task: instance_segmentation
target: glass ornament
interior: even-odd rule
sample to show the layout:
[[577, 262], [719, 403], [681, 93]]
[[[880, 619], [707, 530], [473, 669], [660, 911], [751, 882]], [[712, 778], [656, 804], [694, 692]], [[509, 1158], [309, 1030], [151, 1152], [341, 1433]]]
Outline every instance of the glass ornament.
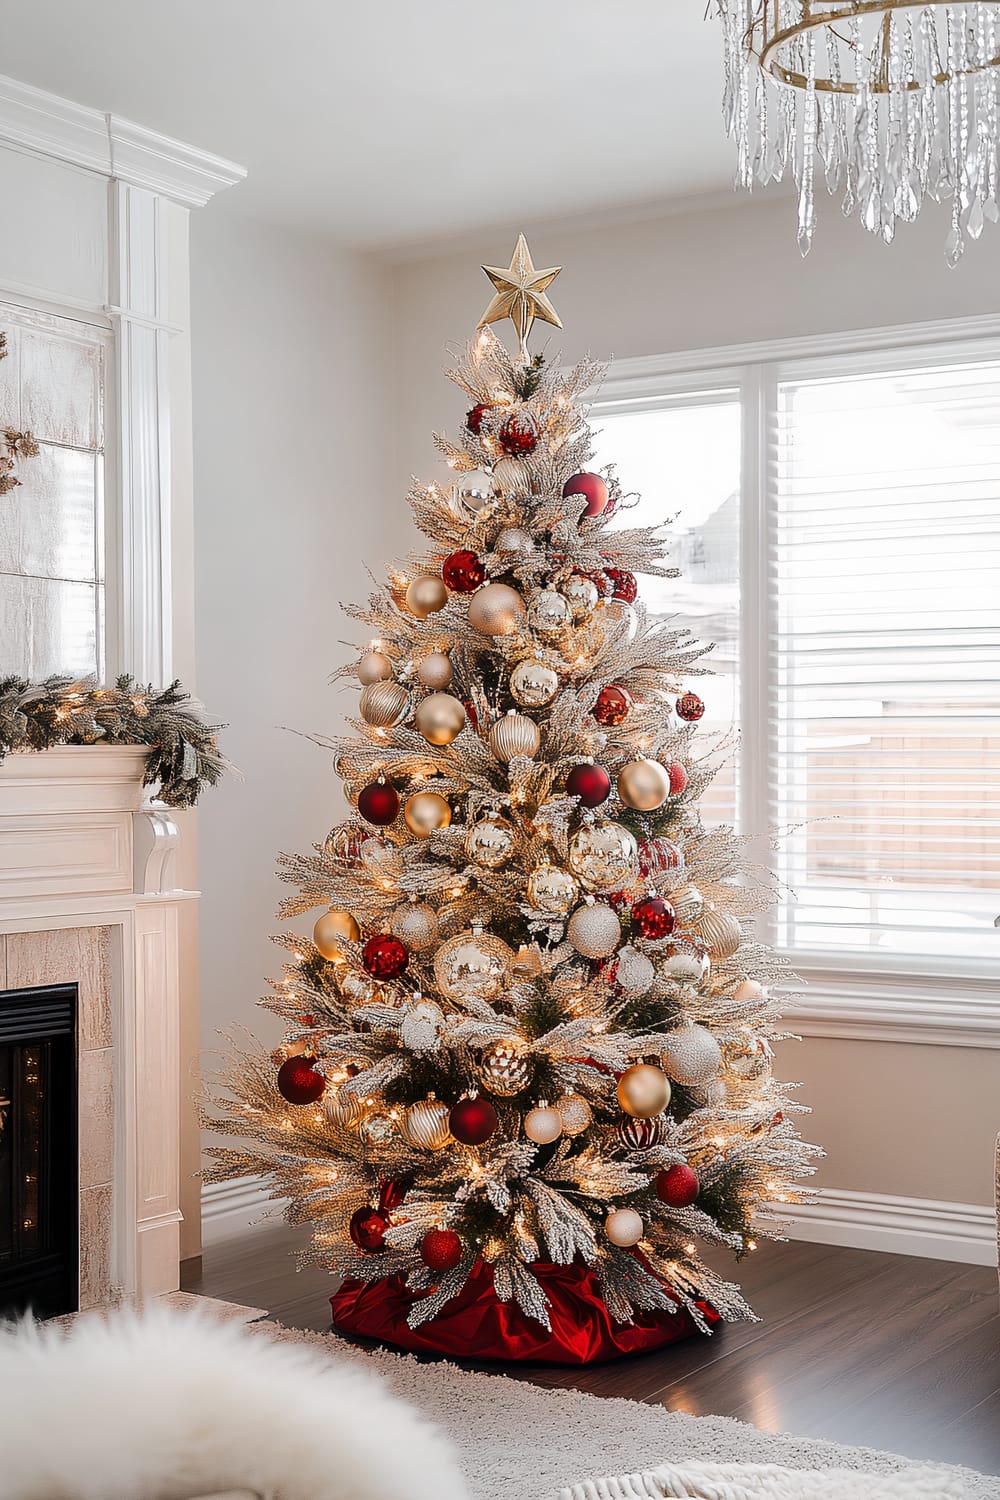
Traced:
[[579, 894], [578, 883], [571, 873], [551, 863], [546, 863], [537, 867], [529, 877], [527, 885], [527, 897], [529, 904], [537, 910], [553, 916], [565, 915], [571, 909]]
[[515, 847], [516, 837], [513, 826], [497, 815], [481, 819], [470, 827], [466, 837], [465, 848], [468, 859], [472, 862], [490, 869], [500, 868], [510, 857]]
[[503, 453], [508, 457], [521, 458], [533, 453], [538, 444], [540, 435], [537, 421], [530, 412], [522, 411], [509, 415], [501, 425], [498, 435], [498, 443]]
[[645, 1063], [638, 1063], [629, 1067], [618, 1080], [617, 1091], [618, 1102], [623, 1111], [640, 1119], [648, 1119], [660, 1114], [666, 1109], [671, 1097], [670, 1083], [665, 1073], [658, 1067]]
[[572, 768], [567, 777], [566, 786], [567, 795], [578, 797], [581, 806], [588, 809], [594, 808], [606, 801], [611, 789], [611, 778], [603, 767], [590, 763], [582, 763]]
[[571, 870], [585, 888], [595, 891], [607, 891], [619, 889], [632, 881], [636, 871], [638, 852], [635, 839], [627, 829], [615, 822], [605, 821], [584, 824], [571, 838], [569, 853], [569, 863]]
[[448, 589], [454, 592], [465, 593], [473, 593], [486, 579], [485, 565], [475, 552], [464, 548], [452, 553], [442, 565], [442, 578]]
[[424, 1150], [437, 1151], [447, 1146], [451, 1139], [449, 1124], [450, 1107], [431, 1096], [410, 1105], [404, 1115], [401, 1130], [402, 1137], [411, 1145]]
[[564, 484], [562, 492], [563, 498], [580, 497], [586, 499], [587, 504], [584, 517], [593, 518], [602, 514], [607, 508], [609, 497], [608, 485], [601, 475], [591, 472], [579, 472], [570, 477]]
[[551, 589], [538, 590], [531, 598], [528, 607], [528, 619], [531, 626], [537, 633], [547, 636], [554, 636], [567, 629], [572, 622], [572, 610], [569, 602], [562, 594]]
[[322, 914], [315, 924], [313, 932], [313, 942], [322, 956], [329, 961], [338, 961], [344, 959], [343, 939], [357, 944], [361, 935], [361, 931], [356, 920], [351, 913], [332, 908]]
[[408, 963], [408, 953], [402, 942], [390, 932], [372, 935], [365, 943], [362, 952], [362, 962], [367, 973], [377, 980], [393, 980], [403, 973]]
[[491, 1000], [502, 992], [507, 982], [515, 956], [507, 944], [495, 936], [476, 930], [470, 930], [451, 938], [439, 947], [434, 957], [434, 971], [438, 989], [448, 998], [458, 1000], [482, 999]]
[[511, 695], [520, 707], [536, 709], [545, 707], [553, 701], [559, 689], [560, 679], [553, 668], [533, 658], [528, 658], [515, 665], [510, 678]]
[[705, 704], [698, 695], [692, 692], [686, 692], [676, 700], [676, 710], [679, 717], [686, 722], [695, 722], [701, 719], [705, 711]]
[[671, 903], [657, 896], [647, 896], [634, 905], [631, 912], [632, 923], [642, 938], [648, 941], [657, 941], [671, 935], [675, 924], [675, 912]]
[[482, 1054], [478, 1071], [484, 1090], [497, 1097], [511, 1097], [520, 1093], [529, 1086], [534, 1073], [534, 1062], [520, 1041], [502, 1040], [495, 1043]]

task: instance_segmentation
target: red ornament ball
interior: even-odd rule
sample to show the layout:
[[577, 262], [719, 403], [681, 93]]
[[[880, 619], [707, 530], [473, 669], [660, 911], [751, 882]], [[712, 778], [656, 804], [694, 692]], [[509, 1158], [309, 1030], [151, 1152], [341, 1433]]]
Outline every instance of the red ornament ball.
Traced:
[[581, 472], [573, 475], [564, 485], [562, 493], [563, 497], [584, 496], [588, 503], [583, 516], [591, 518], [601, 515], [608, 508], [609, 492], [606, 481], [598, 474], [590, 472]]
[[504, 454], [510, 457], [521, 457], [531, 454], [537, 446], [539, 439], [538, 425], [531, 414], [522, 412], [508, 417], [501, 426], [498, 437], [499, 445]]
[[698, 695], [692, 692], [686, 692], [676, 701], [676, 710], [679, 717], [685, 721], [692, 722], [699, 720], [704, 715], [705, 705]]
[[639, 846], [639, 870], [642, 878], [647, 879], [652, 875], [680, 868], [682, 861], [681, 850], [669, 840], [664, 838], [651, 838], [641, 842]]
[[686, 769], [679, 763], [672, 763], [668, 768], [670, 795], [677, 795], [686, 789], [688, 782]]
[[486, 413], [491, 409], [492, 403], [479, 403], [466, 413], [466, 428], [476, 436], [480, 435], [483, 421]]
[[384, 1213], [389, 1213], [403, 1203], [406, 1193], [406, 1185], [396, 1180], [388, 1179], [380, 1182], [380, 1186], [378, 1209]]
[[615, 568], [607, 568], [606, 574], [612, 584], [611, 597], [616, 600], [630, 604], [635, 602], [638, 594], [638, 585], [634, 574], [629, 571]]
[[700, 1189], [699, 1179], [694, 1171], [686, 1164], [678, 1163], [669, 1168], [658, 1172], [654, 1180], [654, 1189], [658, 1199], [671, 1207], [682, 1208], [690, 1206], [697, 1199]]
[[573, 768], [567, 776], [566, 790], [569, 795], [578, 797], [581, 805], [587, 808], [593, 808], [602, 804], [610, 794], [611, 786], [610, 776], [603, 767], [589, 763], [581, 763]]
[[406, 968], [409, 955], [403, 943], [391, 933], [375, 934], [367, 940], [362, 951], [362, 960], [365, 969], [374, 979], [391, 980], [399, 976]]
[[359, 812], [368, 822], [376, 826], [386, 826], [392, 823], [398, 815], [400, 804], [399, 796], [394, 786], [387, 781], [375, 781], [363, 788], [358, 797], [357, 804]]
[[450, 1110], [449, 1127], [454, 1138], [462, 1144], [473, 1146], [484, 1144], [497, 1129], [498, 1119], [494, 1106], [487, 1100], [481, 1097], [467, 1097], [458, 1101]]
[[468, 549], [459, 549], [447, 558], [442, 567], [442, 578], [449, 590], [461, 593], [473, 593], [485, 580], [485, 566], [476, 553]]
[[642, 937], [648, 940], [657, 940], [668, 936], [672, 933], [675, 923], [675, 914], [672, 905], [661, 897], [650, 896], [643, 899], [633, 906], [631, 915], [633, 923], [638, 929]]
[[278, 1089], [285, 1100], [294, 1105], [305, 1105], [314, 1103], [324, 1094], [326, 1083], [324, 1075], [313, 1068], [314, 1059], [301, 1054], [288, 1058], [279, 1068], [276, 1081]]
[[618, 726], [624, 722], [632, 706], [631, 696], [625, 689], [615, 685], [606, 685], [600, 692], [593, 710], [593, 717], [604, 727]]
[[614, 582], [608, 569], [587, 574], [598, 588], [599, 597], [603, 599], [610, 599], [614, 591]]
[[429, 1231], [420, 1242], [419, 1251], [422, 1261], [434, 1272], [445, 1272], [451, 1270], [460, 1262], [463, 1252], [462, 1242], [458, 1234], [449, 1229], [434, 1229]]
[[355, 1211], [349, 1222], [349, 1233], [356, 1246], [367, 1253], [380, 1253], [385, 1250], [384, 1235], [390, 1224], [389, 1216], [380, 1210], [370, 1206], [364, 1206]]

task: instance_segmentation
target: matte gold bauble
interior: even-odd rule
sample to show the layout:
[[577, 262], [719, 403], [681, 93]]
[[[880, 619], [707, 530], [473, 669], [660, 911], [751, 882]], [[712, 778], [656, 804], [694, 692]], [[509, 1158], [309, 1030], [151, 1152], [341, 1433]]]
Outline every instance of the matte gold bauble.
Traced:
[[391, 929], [393, 934], [411, 951], [420, 951], [431, 945], [436, 940], [438, 933], [438, 919], [433, 909], [425, 903], [411, 902], [399, 907], [393, 915]]
[[527, 716], [511, 711], [495, 723], [490, 730], [488, 738], [490, 749], [498, 760], [505, 764], [518, 757], [534, 757], [540, 745], [540, 732], [537, 725]]
[[536, 868], [529, 877], [527, 888], [528, 902], [537, 910], [553, 916], [565, 915], [572, 907], [578, 897], [579, 891], [578, 883], [571, 873], [551, 863], [546, 863]]
[[554, 700], [559, 688], [559, 678], [554, 669], [535, 659], [529, 658], [516, 665], [511, 674], [510, 687], [513, 698], [521, 707], [538, 709], [546, 706]]
[[367, 1146], [378, 1149], [388, 1147], [396, 1137], [396, 1125], [390, 1116], [378, 1112], [374, 1112], [365, 1116], [360, 1123], [359, 1134], [361, 1141]]
[[670, 794], [669, 772], [658, 762], [650, 759], [640, 759], [626, 764], [618, 775], [617, 784], [618, 795], [626, 806], [639, 811], [651, 811], [663, 806]]
[[352, 942], [358, 942], [361, 935], [360, 927], [352, 914], [331, 907], [327, 912], [320, 916], [314, 927], [313, 938], [315, 945], [323, 957], [331, 962], [343, 959], [344, 955], [342, 940], [347, 939]]
[[559, 1111], [543, 1102], [525, 1115], [523, 1122], [524, 1132], [527, 1138], [540, 1145], [545, 1145], [557, 1140], [562, 1133], [563, 1126]]
[[462, 703], [450, 694], [437, 692], [426, 696], [416, 709], [415, 726], [429, 743], [441, 746], [448, 745], [460, 734], [466, 723], [466, 711]]
[[534, 1071], [533, 1061], [519, 1041], [502, 1040], [493, 1044], [482, 1056], [479, 1066], [480, 1077], [484, 1090], [496, 1097], [511, 1097], [522, 1092], [530, 1084]]
[[408, 1144], [421, 1149], [435, 1151], [443, 1149], [451, 1140], [449, 1121], [450, 1107], [430, 1096], [425, 1100], [416, 1102], [407, 1109], [402, 1122], [401, 1133]]
[[640, 1242], [644, 1233], [644, 1224], [642, 1218], [635, 1210], [627, 1208], [613, 1210], [607, 1215], [604, 1226], [605, 1235], [611, 1243], [621, 1248], [629, 1248]]
[[510, 856], [515, 844], [515, 833], [513, 827], [503, 819], [495, 816], [482, 819], [469, 829], [466, 839], [466, 853], [470, 861], [490, 869], [500, 868]]
[[702, 914], [704, 902], [701, 892], [694, 884], [686, 883], [671, 891], [669, 898], [674, 910], [677, 927], [689, 927], [698, 921]]
[[516, 590], [505, 584], [493, 582], [483, 586], [472, 596], [468, 613], [469, 624], [480, 633], [490, 636], [504, 636], [514, 634], [522, 623], [525, 612], [524, 600]]
[[593, 1118], [591, 1107], [586, 1098], [578, 1094], [567, 1094], [558, 1099], [555, 1106], [560, 1116], [563, 1132], [566, 1136], [573, 1137], [582, 1133], [590, 1127]]
[[649, 1119], [663, 1112], [669, 1103], [671, 1095], [670, 1083], [665, 1073], [659, 1068], [649, 1064], [639, 1063], [631, 1066], [624, 1072], [618, 1082], [617, 1097], [622, 1110], [636, 1118]]
[[355, 1129], [365, 1115], [365, 1106], [354, 1091], [348, 1092], [339, 1090], [335, 1092], [329, 1091], [324, 1095], [321, 1108], [330, 1123], [342, 1129]]
[[362, 656], [357, 666], [357, 676], [362, 685], [369, 685], [381, 681], [391, 679], [393, 674], [393, 665], [389, 658], [380, 652], [372, 650]]
[[443, 690], [449, 686], [453, 678], [453, 666], [449, 655], [443, 652], [432, 652], [421, 660], [417, 668], [416, 676], [422, 685], [435, 690]]
[[718, 1075], [722, 1061], [721, 1049], [712, 1032], [704, 1027], [693, 1023], [689, 1023], [668, 1034], [663, 1044], [661, 1055], [663, 1066], [671, 1079], [684, 1086], [699, 1086], [705, 1084]]
[[598, 891], [618, 889], [630, 883], [636, 872], [638, 857], [637, 843], [631, 833], [621, 825], [609, 821], [584, 824], [573, 836], [570, 844], [569, 859], [570, 868], [588, 890]]
[[529, 622], [533, 629], [543, 635], [550, 636], [555, 635], [566, 629], [572, 621], [572, 613], [570, 604], [564, 596], [554, 590], [541, 590], [531, 597], [528, 610]]
[[567, 933], [569, 940], [578, 953], [590, 959], [599, 959], [608, 956], [615, 951], [621, 939], [621, 925], [615, 912], [608, 906], [598, 903], [581, 905], [573, 914], [568, 924]]
[[403, 685], [390, 681], [379, 681], [364, 687], [360, 699], [360, 713], [365, 722], [375, 727], [389, 727], [394, 725], [405, 716], [409, 706], [409, 695]]
[[431, 575], [421, 575], [411, 581], [406, 590], [405, 599], [406, 605], [410, 612], [419, 619], [425, 619], [431, 614], [442, 609], [448, 600], [448, 591], [442, 579]]
[[438, 988], [445, 997], [458, 1000], [479, 999], [491, 1000], [501, 993], [507, 982], [515, 955], [507, 944], [493, 935], [474, 930], [461, 933], [442, 944], [434, 957], [434, 971]]
[[533, 550], [533, 540], [530, 534], [522, 528], [505, 528], [498, 536], [494, 544], [495, 553], [506, 556], [525, 556]]
[[435, 831], [446, 828], [450, 825], [452, 818], [451, 808], [447, 800], [438, 793], [427, 791], [412, 793], [407, 799], [404, 808], [404, 818], [407, 826], [414, 835], [425, 838]]
[[710, 904], [704, 910], [699, 923], [699, 931], [702, 939], [713, 956], [723, 958], [731, 957], [736, 953], [742, 943], [742, 932], [741, 925], [737, 918], [728, 913], [720, 911]]
[[580, 574], [574, 574], [560, 586], [560, 591], [569, 604], [573, 620], [579, 623], [588, 618], [596, 608], [599, 598], [598, 588], [590, 578]]

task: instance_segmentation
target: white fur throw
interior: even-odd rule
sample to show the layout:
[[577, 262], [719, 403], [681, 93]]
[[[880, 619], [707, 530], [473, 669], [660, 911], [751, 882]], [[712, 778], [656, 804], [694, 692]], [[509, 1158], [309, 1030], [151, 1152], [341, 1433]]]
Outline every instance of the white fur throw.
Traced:
[[693, 1462], [685, 1465], [667, 1466], [650, 1471], [588, 1481], [562, 1490], [558, 1500], [962, 1500], [965, 1490], [962, 1480], [927, 1465], [891, 1474], [872, 1474], [843, 1470], [800, 1470], [771, 1465]]
[[210, 1493], [249, 1490], [267, 1500], [467, 1500], [465, 1484], [447, 1441], [421, 1416], [390, 1394], [375, 1376], [294, 1343], [277, 1343], [201, 1314], [153, 1308], [140, 1315], [128, 1312], [82, 1316], [67, 1328], [26, 1322], [0, 1328], [0, 1500], [185, 1500]]

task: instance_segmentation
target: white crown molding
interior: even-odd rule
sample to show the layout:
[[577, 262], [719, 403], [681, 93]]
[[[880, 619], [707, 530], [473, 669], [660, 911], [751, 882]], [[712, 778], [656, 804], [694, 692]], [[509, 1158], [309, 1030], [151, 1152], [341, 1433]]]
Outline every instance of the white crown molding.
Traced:
[[781, 1208], [780, 1216], [789, 1220], [783, 1229], [789, 1239], [989, 1266], [997, 1263], [997, 1226], [993, 1207], [827, 1188], [817, 1190], [817, 1203]]
[[244, 180], [246, 169], [223, 158], [149, 130], [123, 118], [85, 107], [11, 78], [0, 76], [0, 143], [51, 158], [66, 164], [146, 188], [191, 208], [206, 204], [218, 191]]

